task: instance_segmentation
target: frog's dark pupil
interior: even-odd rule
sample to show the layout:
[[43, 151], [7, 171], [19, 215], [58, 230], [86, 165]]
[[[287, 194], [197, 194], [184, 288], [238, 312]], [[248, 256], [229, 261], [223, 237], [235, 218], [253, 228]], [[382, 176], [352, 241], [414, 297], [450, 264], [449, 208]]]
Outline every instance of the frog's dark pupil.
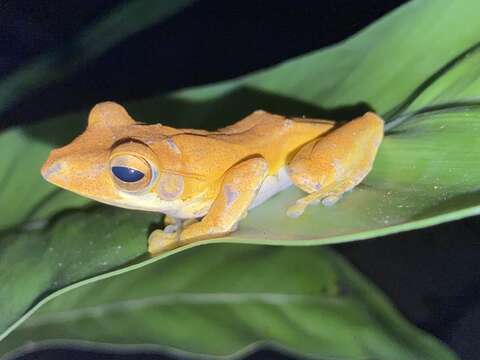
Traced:
[[135, 169], [127, 167], [119, 166], [112, 166], [112, 171], [115, 176], [122, 181], [127, 182], [136, 182], [142, 179], [145, 175], [141, 172]]

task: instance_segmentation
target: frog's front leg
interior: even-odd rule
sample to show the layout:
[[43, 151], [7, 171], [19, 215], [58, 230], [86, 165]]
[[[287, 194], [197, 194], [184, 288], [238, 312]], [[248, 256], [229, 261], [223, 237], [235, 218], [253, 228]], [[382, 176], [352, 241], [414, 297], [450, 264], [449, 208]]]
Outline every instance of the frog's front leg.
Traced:
[[199, 222], [184, 226], [180, 233], [169, 233], [159, 230], [154, 231], [149, 238], [149, 246], [148, 251], [152, 254], [157, 254], [189, 243], [208, 238], [218, 237], [229, 233], [233, 231], [248, 209], [267, 174], [268, 170], [268, 163], [261, 157], [254, 157], [243, 161], [237, 164], [228, 170], [223, 178], [219, 192], [206, 216]]
[[342, 194], [352, 189], [362, 181], [370, 171], [378, 149], [383, 137], [383, 120], [375, 114], [369, 112], [363, 116], [355, 119], [335, 129], [323, 136], [305, 145], [294, 157], [289, 165], [289, 173], [294, 184], [310, 194], [298, 200], [286, 213], [292, 217], [299, 217], [308, 205], [320, 203], [324, 205], [331, 205], [338, 201]]

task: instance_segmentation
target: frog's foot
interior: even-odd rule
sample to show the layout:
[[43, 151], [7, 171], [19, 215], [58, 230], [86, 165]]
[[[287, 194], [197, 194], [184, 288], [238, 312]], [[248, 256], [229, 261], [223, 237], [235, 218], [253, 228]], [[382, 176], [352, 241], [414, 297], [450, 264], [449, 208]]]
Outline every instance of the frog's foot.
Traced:
[[176, 218], [173, 217], [168, 215], [165, 215], [163, 220], [164, 226], [165, 227], [169, 226], [167, 225], [172, 225], [176, 224]]
[[180, 240], [177, 232], [167, 232], [163, 230], [154, 230], [150, 235], [148, 239], [148, 252], [151, 254], [158, 254], [175, 248], [180, 245]]
[[287, 212], [287, 216], [294, 218], [301, 216], [305, 210], [307, 206], [312, 205], [316, 205], [321, 203], [325, 206], [330, 206], [334, 204], [339, 200], [342, 195], [342, 192], [337, 192], [319, 191], [310, 194], [296, 201], [296, 203], [288, 208]]
[[183, 244], [180, 238], [180, 234], [184, 228], [189, 226], [198, 222], [198, 219], [195, 218], [184, 220], [168, 217], [170, 221], [174, 222], [169, 224], [162, 230], [158, 229], [153, 231], [150, 235], [148, 241], [148, 249], [149, 253], [154, 254], [158, 254], [168, 250], [171, 250]]
[[163, 230], [168, 233], [179, 232], [185, 227], [186, 227], [199, 221], [198, 219], [194, 218], [184, 220], [172, 217], [171, 217], [167, 215], [164, 219], [164, 224], [165, 226]]

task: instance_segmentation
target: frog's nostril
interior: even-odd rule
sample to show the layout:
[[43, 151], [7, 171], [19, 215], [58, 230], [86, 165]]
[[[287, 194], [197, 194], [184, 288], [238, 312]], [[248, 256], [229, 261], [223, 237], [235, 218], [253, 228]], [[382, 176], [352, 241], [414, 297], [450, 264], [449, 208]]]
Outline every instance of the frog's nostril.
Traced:
[[50, 177], [55, 174], [62, 170], [62, 163], [58, 161], [50, 162], [47, 161], [43, 166], [41, 170], [41, 173], [44, 179], [49, 180]]

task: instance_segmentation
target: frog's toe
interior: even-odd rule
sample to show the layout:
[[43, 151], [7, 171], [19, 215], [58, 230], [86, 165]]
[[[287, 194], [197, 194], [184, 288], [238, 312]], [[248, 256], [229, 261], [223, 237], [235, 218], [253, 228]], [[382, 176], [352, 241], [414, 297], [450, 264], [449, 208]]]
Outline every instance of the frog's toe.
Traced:
[[174, 233], [178, 230], [178, 226], [174, 224], [170, 224], [166, 226], [163, 230], [165, 233], [169, 234]]
[[292, 218], [297, 218], [301, 216], [305, 210], [308, 204], [303, 203], [300, 198], [294, 205], [290, 206], [287, 210], [287, 216], [291, 217]]
[[297, 218], [302, 215], [306, 208], [311, 205], [316, 205], [321, 204], [325, 206], [333, 206], [340, 198], [342, 195], [334, 192], [316, 192], [297, 200], [295, 204], [288, 208], [287, 212], [287, 216], [294, 218]]
[[172, 220], [175, 221], [166, 225], [163, 230], [166, 233], [170, 233], [181, 232], [184, 228], [189, 226], [199, 221], [199, 220], [195, 218], [191, 218], [191, 219], [182, 220], [176, 219]]
[[333, 195], [329, 195], [321, 199], [321, 203], [325, 206], [331, 206], [338, 202], [339, 198], [340, 200], [340, 195], [332, 194]]
[[176, 232], [168, 232], [161, 230], [154, 230], [150, 235], [148, 239], [148, 252], [153, 255], [161, 253], [165, 251], [173, 249], [179, 246], [179, 241], [178, 236]]
[[176, 219], [174, 217], [167, 215], [165, 215], [163, 221], [165, 227], [167, 227], [169, 225], [174, 225], [176, 223]]

